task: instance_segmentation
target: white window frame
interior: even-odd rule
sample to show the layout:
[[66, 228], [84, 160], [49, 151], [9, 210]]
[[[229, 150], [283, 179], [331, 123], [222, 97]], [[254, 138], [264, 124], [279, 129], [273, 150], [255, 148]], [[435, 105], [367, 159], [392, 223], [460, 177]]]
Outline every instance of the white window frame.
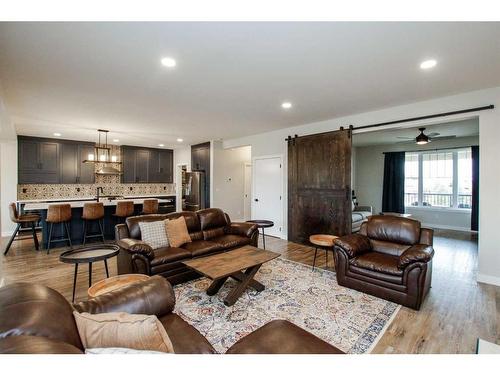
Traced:
[[[405, 208], [428, 210], [430, 211], [435, 210], [441, 211], [442, 210], [464, 212], [471, 212], [471, 208], [459, 208], [458, 205], [458, 152], [462, 151], [466, 151], [470, 149], [470, 147], [461, 147], [454, 149], [441, 149], [422, 151], [410, 151], [407, 153], [418, 154], [418, 206], [409, 205], [408, 207], [405, 203]], [[422, 206], [423, 200], [423, 155], [426, 154], [442, 153], [443, 152], [448, 152], [452, 153], [453, 167], [453, 178], [452, 197], [453, 207], [428, 206]]]

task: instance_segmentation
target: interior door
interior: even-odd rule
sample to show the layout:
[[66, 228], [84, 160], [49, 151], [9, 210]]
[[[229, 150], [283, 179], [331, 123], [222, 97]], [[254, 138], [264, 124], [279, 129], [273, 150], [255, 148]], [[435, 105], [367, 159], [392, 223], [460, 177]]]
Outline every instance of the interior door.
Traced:
[[349, 129], [295, 138], [288, 141], [288, 240], [300, 243], [308, 243], [308, 239], [311, 234], [328, 234], [340, 236], [351, 233], [351, 133]]
[[254, 172], [253, 187], [252, 219], [257, 220], [270, 220], [274, 222], [274, 226], [270, 228], [265, 228], [265, 233], [271, 235], [281, 237], [282, 224], [283, 220], [282, 197], [282, 158], [280, 156], [276, 157], [256, 158], [253, 163], [253, 172]]

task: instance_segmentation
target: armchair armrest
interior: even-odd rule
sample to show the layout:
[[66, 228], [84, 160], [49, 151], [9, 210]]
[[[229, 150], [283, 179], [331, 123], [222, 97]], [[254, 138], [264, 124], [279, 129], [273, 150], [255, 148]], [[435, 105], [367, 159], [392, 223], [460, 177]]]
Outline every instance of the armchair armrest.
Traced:
[[154, 259], [154, 252], [152, 248], [146, 243], [140, 240], [126, 238], [117, 241], [117, 245], [129, 252], [133, 254], [140, 254], [144, 256], [150, 260]]
[[430, 261], [434, 255], [434, 251], [433, 247], [425, 244], [417, 244], [412, 246], [403, 252], [399, 258], [398, 268], [402, 270], [412, 263], [421, 262], [425, 263]]
[[87, 312], [91, 314], [95, 314], [113, 312], [126, 312], [130, 314], [139, 314], [154, 315], [160, 317], [172, 312], [175, 305], [175, 295], [172, 286], [166, 279], [161, 276], [153, 276], [147, 280], [135, 283], [73, 305], [78, 312]]
[[228, 234], [232, 234], [244, 236], [251, 238], [254, 232], [258, 230], [258, 226], [256, 224], [248, 223], [236, 223], [234, 222], [225, 227], [225, 233]]
[[360, 234], [356, 233], [340, 237], [334, 240], [334, 245], [340, 248], [345, 251], [349, 258], [355, 257], [372, 250], [371, 244], [368, 237], [364, 236]]

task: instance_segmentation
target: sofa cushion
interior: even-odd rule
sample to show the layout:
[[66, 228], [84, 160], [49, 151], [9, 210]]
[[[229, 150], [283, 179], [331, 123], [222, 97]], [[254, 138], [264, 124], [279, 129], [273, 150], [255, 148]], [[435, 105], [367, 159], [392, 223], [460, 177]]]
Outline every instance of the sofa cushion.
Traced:
[[229, 224], [227, 220], [226, 216], [222, 210], [217, 208], [210, 208], [198, 211], [197, 214], [200, 220], [201, 230], [206, 231], [213, 228], [217, 228], [224, 227]]
[[185, 259], [190, 259], [192, 256], [190, 252], [182, 248], [170, 247], [166, 247], [160, 248], [154, 251], [155, 256], [151, 261], [151, 266], [154, 267], [163, 264]]
[[169, 246], [169, 241], [167, 237], [167, 233], [165, 229], [165, 221], [154, 221], [152, 222], [139, 222], [139, 226], [141, 231], [141, 237], [142, 241], [149, 245], [153, 250], [156, 249]]
[[82, 343], [85, 349], [92, 348], [121, 347], [142, 350], [151, 350], [169, 353], [173, 353], [173, 346], [163, 325], [155, 315], [135, 314], [130, 314], [123, 312], [117, 312], [97, 314], [81, 313], [74, 311], [73, 313]]
[[162, 221], [166, 219], [166, 215], [160, 214], [153, 214], [149, 215], [145, 215], [128, 217], [126, 220], [126, 224], [128, 228], [129, 234], [129, 238], [137, 239], [141, 239], [141, 231], [139, 226], [139, 222], [145, 222]]
[[163, 325], [172, 343], [175, 354], [209, 354], [216, 353], [214, 349], [204, 336], [192, 326], [190, 325], [176, 314], [172, 313], [160, 317], [160, 321]]
[[182, 248], [190, 253], [192, 257], [196, 257], [217, 252], [224, 248], [220, 245], [210, 241], [200, 240], [184, 244]]
[[171, 219], [176, 219], [180, 217], [184, 217], [187, 227], [189, 233], [196, 232], [201, 230], [199, 218], [195, 212], [187, 211], [181, 211], [183, 212], [178, 212], [170, 213], [166, 215], [166, 218]]
[[384, 254], [375, 252], [370, 252], [349, 260], [350, 264], [354, 266], [370, 270], [399, 276], [403, 273], [398, 267], [399, 257]]
[[367, 224], [367, 234], [370, 239], [392, 242], [401, 244], [412, 245], [418, 243], [420, 234], [421, 225], [419, 221], [411, 219], [388, 215], [378, 215], [369, 217]]
[[239, 235], [227, 234], [229, 235], [225, 235], [217, 237], [211, 239], [211, 241], [216, 243], [220, 245], [222, 248], [227, 249], [239, 246], [242, 246], [247, 245], [251, 243], [252, 239], [248, 237]]

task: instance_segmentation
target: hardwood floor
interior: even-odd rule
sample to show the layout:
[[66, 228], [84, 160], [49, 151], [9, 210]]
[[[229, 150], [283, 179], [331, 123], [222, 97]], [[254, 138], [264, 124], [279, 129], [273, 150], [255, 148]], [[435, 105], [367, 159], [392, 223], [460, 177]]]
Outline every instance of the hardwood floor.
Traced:
[[[437, 230], [435, 234], [435, 252], [432, 288], [419, 312], [402, 307], [372, 353], [475, 353], [477, 337], [500, 344], [500, 287], [475, 282], [477, 270], [477, 241], [469, 233]], [[48, 256], [44, 251], [36, 252], [30, 239], [14, 242], [8, 256], [0, 256], [0, 286], [17, 281], [24, 281], [44, 284], [57, 290], [70, 300], [71, 296], [74, 269], [72, 265], [60, 263], [57, 258], [64, 249], [53, 249]], [[284, 258], [311, 265], [315, 249], [268, 236], [265, 241], [267, 249], [281, 253]], [[84, 266], [79, 268], [76, 300], [85, 299], [88, 286], [88, 268]], [[104, 267], [101, 261], [93, 266], [93, 278], [95, 282], [105, 277]], [[319, 251], [316, 266], [325, 268], [325, 251]], [[111, 259], [109, 263], [111, 276], [116, 274], [116, 259]], [[329, 252], [328, 269], [333, 271], [333, 255]], [[4, 249], [8, 238], [1, 238], [1, 248]]]

